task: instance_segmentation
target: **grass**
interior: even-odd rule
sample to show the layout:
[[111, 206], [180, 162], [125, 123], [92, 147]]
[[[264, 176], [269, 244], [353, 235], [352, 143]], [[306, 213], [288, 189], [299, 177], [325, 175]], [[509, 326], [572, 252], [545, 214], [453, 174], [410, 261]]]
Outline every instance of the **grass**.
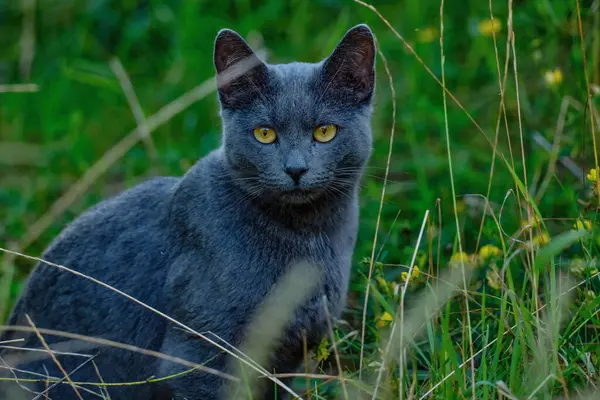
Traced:
[[[14, 251], [1, 253], [0, 314], [5, 316], [34, 263], [15, 253], [38, 254], [61, 229], [87, 207], [151, 175], [181, 175], [197, 159], [218, 145], [219, 129], [210, 53], [214, 34], [225, 25], [237, 30], [259, 47], [264, 47], [271, 62], [314, 61], [327, 55], [347, 28], [364, 21], [374, 29], [379, 45], [377, 106], [374, 118], [375, 151], [362, 190], [361, 222], [347, 310], [290, 389], [306, 398], [497, 399], [594, 398], [600, 370], [598, 273], [598, 180], [585, 178], [592, 168], [598, 168], [596, 137], [600, 123], [600, 5], [598, 1], [464, 1], [461, 5], [433, 0], [394, 2], [275, 0], [205, 3], [197, 1], [138, 2], [64, 1], [59, 8], [44, 0], [0, 3], [0, 158], [0, 247]], [[271, 375], [254, 362], [256, 349], [244, 348], [244, 354], [226, 347], [257, 375]], [[74, 382], [74, 388], [95, 389], [87, 382]], [[35, 333], [68, 335], [40, 329]], [[55, 378], [68, 385], [68, 376]], [[71, 336], [70, 340], [98, 340]]]

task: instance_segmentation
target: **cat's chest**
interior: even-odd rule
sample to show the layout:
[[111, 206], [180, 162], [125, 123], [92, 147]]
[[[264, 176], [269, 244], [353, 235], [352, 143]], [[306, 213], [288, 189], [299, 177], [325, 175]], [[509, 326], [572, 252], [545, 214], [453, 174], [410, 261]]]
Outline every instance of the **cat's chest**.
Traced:
[[175, 262], [174, 274], [170, 277], [175, 280], [176, 286], [222, 302], [239, 303], [252, 307], [253, 303], [258, 303], [290, 274], [300, 272], [300, 276], [305, 277], [313, 276], [308, 270], [303, 274], [302, 269], [310, 268], [318, 274], [312, 281], [318, 283], [317, 291], [326, 294], [329, 290], [340, 289], [346, 285], [349, 274], [355, 232], [350, 231], [342, 232], [323, 231], [310, 233], [297, 233], [277, 227], [253, 226], [229, 226], [225, 224], [215, 229], [206, 228], [196, 245], [185, 248]]
[[351, 250], [337, 234], [332, 235], [327, 232], [297, 233], [271, 227], [249, 231], [237, 230], [221, 236], [214, 245], [217, 249], [217, 257], [226, 268], [222, 271], [236, 274], [239, 278], [243, 277], [251, 281], [264, 280], [266, 284], [271, 285], [283, 275], [288, 272], [298, 264], [313, 264], [323, 269], [323, 271], [339, 269]]

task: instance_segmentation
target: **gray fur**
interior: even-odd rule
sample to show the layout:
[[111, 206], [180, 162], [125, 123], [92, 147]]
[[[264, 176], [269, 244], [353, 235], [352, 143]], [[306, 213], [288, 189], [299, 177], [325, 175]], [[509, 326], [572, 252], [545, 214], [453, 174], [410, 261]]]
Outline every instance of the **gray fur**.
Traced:
[[[215, 44], [215, 64], [219, 77], [223, 135], [222, 146], [197, 162], [182, 178], [159, 178], [143, 183], [86, 211], [60, 234], [44, 253], [42, 258], [80, 271], [128, 293], [200, 332], [211, 331], [237, 347], [243, 342], [246, 327], [264, 298], [294, 262], [307, 262], [321, 266], [322, 275], [315, 290], [294, 313], [267, 366], [279, 373], [292, 372], [303, 362], [302, 331], [307, 332], [309, 347], [315, 347], [328, 328], [321, 298], [326, 295], [329, 311], [336, 318], [344, 308], [358, 221], [358, 182], [371, 151], [370, 115], [374, 86], [374, 40], [368, 27], [360, 24], [349, 31], [329, 58], [317, 64], [295, 63], [280, 65], [261, 64], [229, 83], [223, 79], [223, 72], [243, 58], [256, 57], [240, 36], [229, 30], [220, 31]], [[230, 358], [211, 345], [119, 295], [93, 283], [42, 263], [32, 274], [8, 324], [27, 325], [24, 314], [28, 314], [37, 326], [119, 341], [186, 359], [225, 371], [232, 371]], [[106, 382], [126, 382], [173, 374], [186, 369], [182, 365], [107, 347], [81, 350], [98, 356], [94, 359]], [[108, 389], [112, 399], [222, 399], [222, 379], [197, 371], [161, 384]], [[334, 124], [340, 127], [336, 137], [329, 143], [315, 142], [311, 132], [320, 124]], [[49, 358], [17, 366], [22, 369], [45, 374], [44, 365], [52, 376], [63, 376]], [[251, 133], [256, 126], [271, 126], [279, 135], [275, 144], [261, 144]], [[99, 378], [90, 364], [73, 373], [72, 380], [98, 382]], [[48, 393], [52, 399], [76, 398], [70, 386], [59, 385]], [[0, 383], [0, 398], [18, 398], [15, 383]], [[84, 360], [71, 356], [58, 356], [65, 370], [72, 371]], [[306, 168], [306, 172], [296, 181], [285, 172], [286, 168]], [[41, 347], [35, 335], [26, 335], [25, 347]], [[3, 360], [28, 353], [0, 350]], [[25, 335], [6, 331], [0, 341]], [[269, 384], [263, 399], [274, 398], [273, 386]], [[46, 335], [51, 345], [66, 339]], [[3, 369], [0, 376], [10, 376]]]

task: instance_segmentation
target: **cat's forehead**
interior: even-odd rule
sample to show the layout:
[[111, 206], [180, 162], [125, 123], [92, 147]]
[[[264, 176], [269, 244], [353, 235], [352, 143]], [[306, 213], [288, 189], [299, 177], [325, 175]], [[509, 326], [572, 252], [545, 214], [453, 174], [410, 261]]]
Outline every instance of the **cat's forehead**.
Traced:
[[269, 89], [270, 103], [276, 107], [276, 112], [281, 117], [287, 116], [290, 117], [294, 116], [299, 117], [298, 113], [302, 114], [311, 113], [314, 109], [318, 94], [322, 68], [320, 64], [298, 63], [269, 65]]
[[321, 64], [312, 64], [295, 62], [295, 63], [272, 65], [269, 66], [269, 87], [275, 92], [279, 92], [293, 94], [300, 96], [304, 94], [308, 94], [318, 81], [320, 76], [321, 68]]
[[281, 82], [282, 83], [308, 82], [315, 79], [322, 67], [321, 63], [314, 63], [292, 62], [293, 63], [279, 64], [269, 64], [268, 67], [270, 78]]

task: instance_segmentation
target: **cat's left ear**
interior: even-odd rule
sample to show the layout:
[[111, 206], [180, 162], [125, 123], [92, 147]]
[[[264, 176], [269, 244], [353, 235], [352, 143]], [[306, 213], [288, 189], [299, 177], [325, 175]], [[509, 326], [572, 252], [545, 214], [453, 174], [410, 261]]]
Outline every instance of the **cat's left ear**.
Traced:
[[324, 67], [324, 72], [327, 83], [340, 91], [349, 95], [355, 101], [361, 103], [370, 101], [374, 90], [375, 82], [375, 40], [372, 32], [368, 26], [363, 23], [352, 28], [346, 33], [333, 52], [325, 61]]
[[258, 95], [266, 83], [267, 69], [265, 65], [258, 57], [242, 37], [234, 31], [227, 29], [223, 29], [216, 36], [214, 51], [214, 63], [217, 74], [217, 83], [219, 96], [222, 106], [232, 108], [241, 108], [251, 102], [254, 97]]

